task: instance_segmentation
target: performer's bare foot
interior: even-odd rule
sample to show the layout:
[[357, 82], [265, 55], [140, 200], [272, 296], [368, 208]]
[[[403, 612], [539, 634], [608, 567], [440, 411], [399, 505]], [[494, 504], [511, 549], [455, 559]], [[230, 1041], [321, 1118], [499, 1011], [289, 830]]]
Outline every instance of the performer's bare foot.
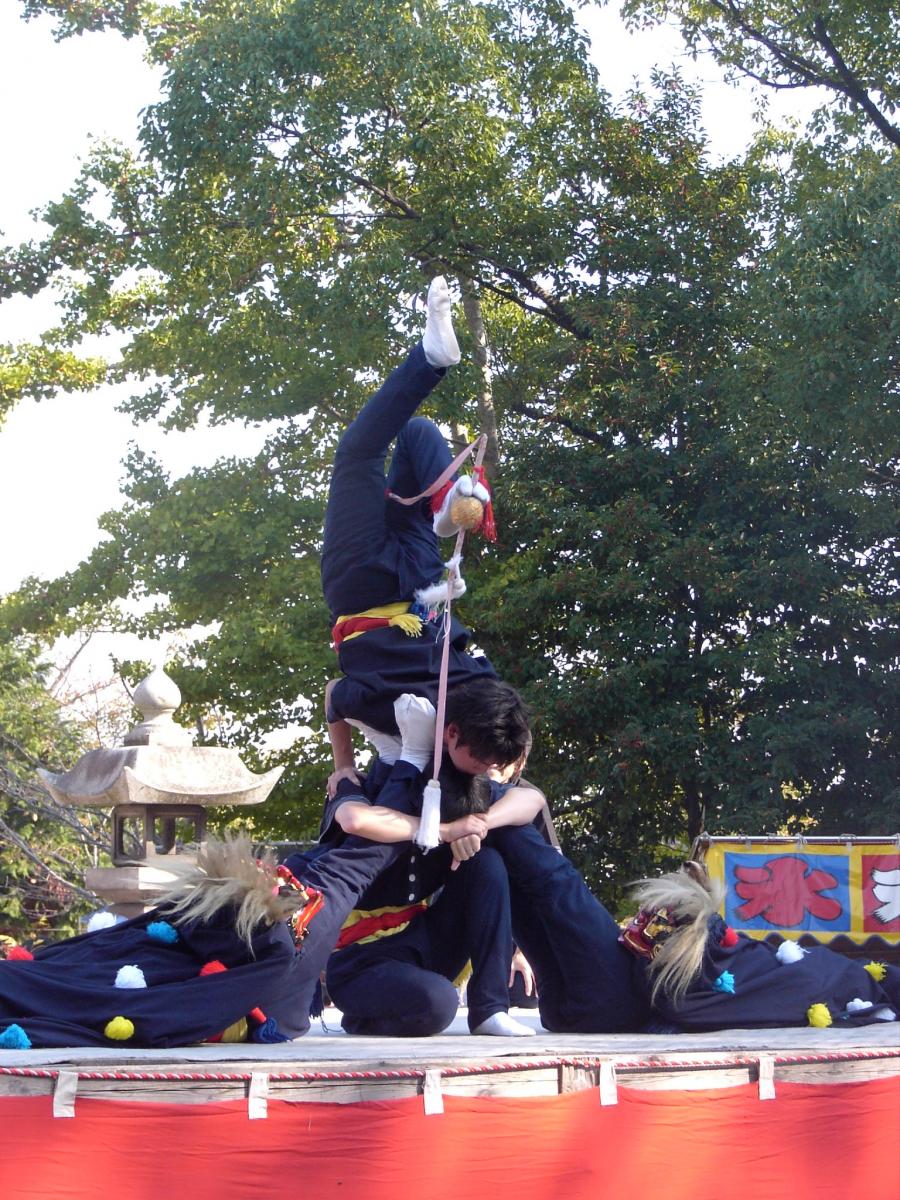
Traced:
[[515, 1037], [535, 1036], [536, 1031], [532, 1028], [517, 1021], [506, 1012], [500, 1011], [493, 1014], [471, 1031], [472, 1035], [506, 1036]]
[[437, 276], [432, 281], [428, 289], [426, 306], [426, 324], [422, 342], [423, 349], [427, 360], [432, 367], [440, 369], [457, 364], [460, 360], [461, 354], [452, 324], [451, 301], [446, 282], [443, 276]]

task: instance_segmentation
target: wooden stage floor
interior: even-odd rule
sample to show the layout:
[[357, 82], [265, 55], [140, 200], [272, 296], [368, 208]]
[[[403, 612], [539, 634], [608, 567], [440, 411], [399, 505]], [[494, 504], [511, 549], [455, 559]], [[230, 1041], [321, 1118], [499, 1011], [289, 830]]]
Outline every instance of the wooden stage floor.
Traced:
[[827, 1030], [800, 1028], [671, 1035], [553, 1035], [542, 1030], [535, 1011], [515, 1010], [516, 1018], [535, 1027], [537, 1035], [529, 1038], [474, 1037], [468, 1034], [463, 1010], [443, 1036], [419, 1039], [386, 1039], [344, 1036], [337, 1013], [327, 1009], [324, 1028], [317, 1021], [307, 1038], [276, 1045], [214, 1045], [165, 1050], [86, 1048], [0, 1052], [0, 1096], [52, 1095], [61, 1112], [81, 1097], [193, 1104], [245, 1098], [259, 1112], [268, 1098], [294, 1101], [346, 1103], [424, 1095], [426, 1106], [442, 1095], [489, 1096], [544, 1096], [599, 1086], [602, 1103], [615, 1103], [616, 1086], [662, 1089], [718, 1088], [759, 1081], [761, 1094], [776, 1089], [778, 1082], [846, 1082], [900, 1075], [900, 1022]]

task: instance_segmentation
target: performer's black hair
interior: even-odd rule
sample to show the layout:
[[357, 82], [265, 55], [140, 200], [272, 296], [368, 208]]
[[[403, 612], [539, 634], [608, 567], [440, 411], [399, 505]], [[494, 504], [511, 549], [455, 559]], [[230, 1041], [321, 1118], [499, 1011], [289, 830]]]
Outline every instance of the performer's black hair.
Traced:
[[454, 724], [458, 731], [460, 744], [464, 746], [478, 759], [504, 766], [522, 761], [531, 744], [530, 711], [524, 700], [512, 686], [494, 678], [480, 678], [456, 686], [448, 690], [445, 718], [446, 725]]

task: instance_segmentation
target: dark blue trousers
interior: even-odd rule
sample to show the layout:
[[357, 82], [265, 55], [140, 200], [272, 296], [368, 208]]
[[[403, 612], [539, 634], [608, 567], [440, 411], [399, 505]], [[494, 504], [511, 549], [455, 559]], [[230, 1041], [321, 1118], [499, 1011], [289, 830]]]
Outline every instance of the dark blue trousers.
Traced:
[[[439, 581], [444, 567], [433, 528], [429, 501], [407, 507], [387, 498], [388, 490], [406, 498], [418, 494], [431, 484], [453, 460], [445, 441], [435, 423], [412, 415], [446, 372], [429, 366], [420, 344], [415, 347], [402, 365], [395, 369], [343, 434], [336, 451], [326, 511], [321, 569], [323, 592], [332, 618], [399, 601], [411, 601], [416, 590]], [[385, 478], [385, 461], [390, 445], [397, 441], [389, 472]]]
[[453, 982], [471, 957], [473, 970], [468, 986], [468, 1022], [472, 1030], [493, 1014], [508, 1008], [508, 978], [513, 947], [506, 873], [498, 853], [485, 846], [475, 857], [449, 872], [438, 900], [400, 933], [367, 944], [350, 946], [333, 954], [328, 964], [327, 985], [331, 997], [344, 1014], [344, 1028], [350, 1033], [377, 1036], [430, 1036], [441, 1032], [454, 1018], [459, 1002]]
[[[332, 619], [395, 602], [411, 602], [417, 590], [441, 580], [443, 565], [428, 500], [407, 507], [387, 498], [386, 491], [407, 497], [419, 494], [435, 481], [453, 459], [435, 423], [412, 414], [445, 373], [430, 367], [419, 344], [371, 398], [345, 432], [336, 451], [325, 520], [322, 562], [322, 586]], [[331, 693], [329, 719], [354, 718], [387, 733], [397, 733], [393, 701], [405, 691], [428, 697], [436, 705], [443, 636], [438, 622], [427, 622], [419, 637], [409, 637], [395, 626], [375, 629], [340, 644], [338, 660], [342, 676]], [[468, 632], [455, 617], [451, 621], [448, 684], [450, 688], [476, 677], [496, 676], [487, 657], [467, 654]], [[397, 440], [388, 476], [383, 472], [388, 449]]]
[[634, 1031], [645, 1025], [649, 1012], [634, 958], [618, 944], [619, 927], [610, 914], [590, 892], [577, 870], [564, 856], [546, 842], [533, 825], [493, 830], [488, 840], [502, 858], [509, 876], [513, 937], [534, 970], [539, 994], [539, 1010], [543, 1026], [552, 1032], [577, 1032], [592, 1033]]

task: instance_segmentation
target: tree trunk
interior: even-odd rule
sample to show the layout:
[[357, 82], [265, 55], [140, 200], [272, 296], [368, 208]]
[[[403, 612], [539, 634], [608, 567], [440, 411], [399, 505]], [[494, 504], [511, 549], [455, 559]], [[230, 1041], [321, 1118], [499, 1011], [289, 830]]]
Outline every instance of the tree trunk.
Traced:
[[480, 379], [477, 401], [481, 431], [487, 435], [487, 444], [484, 461], [490, 472], [495, 472], [499, 463], [499, 445], [495, 410], [493, 402], [490, 354], [481, 308], [481, 304], [473, 282], [467, 278], [459, 277], [467, 326], [475, 344], [475, 360]]

